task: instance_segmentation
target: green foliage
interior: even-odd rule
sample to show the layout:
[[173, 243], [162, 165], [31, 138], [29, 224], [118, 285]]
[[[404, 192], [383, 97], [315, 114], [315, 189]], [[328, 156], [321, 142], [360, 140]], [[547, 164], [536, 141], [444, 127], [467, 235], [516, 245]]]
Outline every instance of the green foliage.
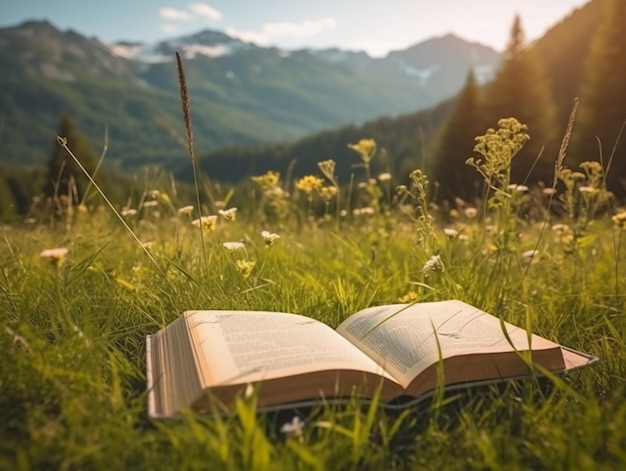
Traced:
[[485, 119], [487, 125], [502, 117], [514, 117], [528, 126], [532, 139], [514, 163], [512, 170], [512, 181], [518, 183], [545, 181], [552, 181], [554, 164], [557, 153], [559, 132], [556, 119], [557, 111], [543, 70], [533, 49], [526, 46], [520, 18], [516, 17], [512, 27], [509, 43], [504, 54], [504, 59], [494, 81], [488, 86]]
[[[620, 469], [626, 465], [626, 420], [626, 324], [624, 314], [623, 212], [610, 217], [603, 205], [602, 169], [596, 162], [583, 165], [582, 179], [565, 170], [559, 175], [567, 189], [561, 198], [578, 220], [567, 218], [543, 232], [546, 221], [523, 218], [509, 184], [512, 159], [527, 140], [523, 124], [508, 118], [477, 140], [475, 167], [491, 182], [493, 191], [488, 208], [460, 207], [454, 212], [430, 202], [428, 178], [420, 169], [412, 172], [400, 198], [373, 212], [342, 213], [337, 224], [300, 206], [295, 191], [275, 173], [260, 175], [253, 183], [264, 192], [279, 193], [287, 210], [265, 214], [264, 206], [239, 194], [231, 197], [244, 203], [236, 212], [224, 202], [222, 212], [208, 217], [222, 194], [214, 194], [206, 208], [179, 208], [173, 186], [152, 187], [118, 215], [92, 206], [61, 221], [0, 225], [0, 452], [7, 468], [118, 469], [399, 469], [568, 469]], [[547, 388], [530, 378], [521, 384], [444, 396], [402, 412], [380, 410], [377, 398], [366, 404], [356, 396], [343, 406], [322, 404], [312, 409], [274, 414], [258, 412], [255, 393], [240, 397], [230, 413], [215, 403], [215, 414], [201, 417], [187, 410], [180, 421], [146, 421], [145, 337], [190, 309], [243, 309], [299, 312], [335, 326], [352, 313], [367, 306], [404, 301], [426, 301], [459, 298], [559, 342], [601, 357], [598, 367], [547, 380]], [[318, 167], [330, 182], [335, 178], [335, 167], [325, 159]], [[341, 201], [369, 202], [373, 194], [366, 186], [354, 189], [364, 197]], [[571, 233], [585, 227], [572, 254]], [[600, 190], [585, 200], [586, 187]], [[368, 157], [366, 142], [355, 146]], [[322, 198], [311, 190], [313, 202]], [[385, 182], [370, 183], [382, 189]], [[145, 175], [156, 186], [154, 175]]]
[[575, 98], [579, 96], [581, 84], [586, 74], [586, 60], [593, 40], [600, 28], [604, 14], [605, 0], [592, 0], [575, 10], [559, 23], [547, 31], [545, 35], [533, 44], [533, 48], [545, 71], [550, 84], [551, 91], [558, 109], [558, 122], [561, 127], [566, 123]]
[[[48, 185], [45, 191], [46, 195], [55, 198], [66, 197], [74, 204], [79, 204], [85, 196], [89, 181], [75, 161], [68, 156], [66, 151], [60, 146], [55, 137], [48, 162], [48, 172], [47, 177]], [[70, 116], [65, 115], [61, 118], [57, 132], [57, 136], [64, 138], [80, 158], [80, 163], [89, 174], [93, 175], [97, 165], [97, 156], [82, 133], [76, 127]]]
[[464, 87], [455, 99], [454, 108], [449, 117], [441, 128], [436, 138], [433, 162], [431, 162], [433, 179], [438, 182], [439, 186], [438, 198], [445, 198], [452, 199], [456, 197], [467, 199], [477, 196], [482, 180], [473, 170], [463, 165], [469, 155], [468, 149], [472, 148], [475, 136], [479, 134], [482, 129], [481, 92], [476, 81], [473, 71], [470, 70]]
[[[580, 108], [579, 117], [570, 154], [570, 165], [574, 166], [583, 161], [590, 159], [602, 159], [607, 169], [607, 183], [609, 188], [622, 196], [624, 192], [623, 177], [626, 173], [626, 163], [623, 156], [626, 151], [626, 140], [620, 135], [626, 122], [626, 98], [624, 94], [624, 85], [626, 81], [626, 65], [622, 59], [626, 49], [626, 38], [623, 33], [626, 22], [626, 4], [618, 0], [605, 0], [605, 11], [598, 34], [592, 44], [586, 65], [585, 78], [580, 91]], [[609, 159], [614, 155], [614, 159], [609, 164]]]

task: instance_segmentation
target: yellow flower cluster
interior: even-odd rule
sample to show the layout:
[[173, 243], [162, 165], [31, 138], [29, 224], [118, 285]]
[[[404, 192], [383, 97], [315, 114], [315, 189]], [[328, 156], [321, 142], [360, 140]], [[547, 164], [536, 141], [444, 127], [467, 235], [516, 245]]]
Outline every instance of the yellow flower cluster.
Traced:
[[376, 143], [373, 139], [362, 139], [356, 144], [349, 144], [348, 147], [359, 153], [364, 163], [368, 163], [374, 157], [377, 148]]
[[333, 198], [337, 195], [338, 191], [336, 187], [334, 186], [325, 186], [318, 188], [318, 192], [321, 198], [327, 203]]
[[296, 182], [296, 188], [301, 191], [309, 195], [314, 191], [322, 187], [323, 179], [313, 175], [307, 175]]
[[263, 190], [266, 191], [272, 190], [273, 188], [277, 186], [280, 178], [280, 173], [273, 171], [269, 171], [264, 174], [259, 176], [255, 176], [251, 177], [252, 180], [260, 185]]

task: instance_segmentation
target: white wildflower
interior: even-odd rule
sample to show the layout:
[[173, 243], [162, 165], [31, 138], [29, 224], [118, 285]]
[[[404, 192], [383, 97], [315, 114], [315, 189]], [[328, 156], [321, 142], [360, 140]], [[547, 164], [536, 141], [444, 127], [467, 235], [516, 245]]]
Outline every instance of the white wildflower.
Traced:
[[291, 422], [287, 422], [282, 425], [280, 429], [280, 432], [292, 437], [298, 438], [302, 436], [304, 427], [305, 427], [305, 422], [298, 416], [294, 416]]
[[189, 206], [185, 206], [178, 209], [178, 214], [183, 215], [190, 215], [192, 212], [194, 208], [194, 206], [192, 205], [187, 205]]
[[453, 238], [457, 237], [459, 233], [458, 231], [452, 228], [444, 228], [443, 230], [445, 235], [448, 237]]
[[533, 259], [534, 257], [538, 255], [539, 252], [536, 250], [530, 250], [523, 252], [521, 255], [522, 261], [526, 263], [530, 263]]
[[423, 272], [435, 271], [439, 271], [441, 272], [445, 271], [445, 267], [442, 260], [440, 255], [433, 255], [424, 265], [422, 269]]
[[271, 233], [265, 230], [261, 232], [261, 234], [265, 241], [266, 247], [273, 245], [274, 241], [281, 237], [279, 235], [275, 233]]
[[234, 221], [236, 218], [237, 207], [233, 207], [226, 210], [219, 209], [218, 213], [222, 216], [223, 216], [225, 220], [230, 221]]
[[245, 248], [245, 244], [241, 242], [224, 242], [223, 245], [230, 253], [234, 252], [238, 250], [244, 250]]

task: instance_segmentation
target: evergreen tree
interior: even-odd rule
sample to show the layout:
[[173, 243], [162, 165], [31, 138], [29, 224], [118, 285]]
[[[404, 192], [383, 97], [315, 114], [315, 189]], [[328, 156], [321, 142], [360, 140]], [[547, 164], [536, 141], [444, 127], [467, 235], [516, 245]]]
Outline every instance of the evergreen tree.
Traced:
[[434, 161], [431, 178], [439, 183], [439, 197], [451, 199], [457, 196], [466, 199], [477, 196], [481, 178], [476, 170], [466, 165], [465, 161], [472, 155], [476, 136], [484, 132], [479, 114], [480, 110], [480, 91], [476, 81], [474, 73], [470, 70], [463, 88], [456, 98], [451, 115], [443, 126], [435, 142]]
[[[55, 135], [52, 149], [48, 163], [46, 194], [50, 196], [67, 196], [72, 198], [73, 203], [77, 204], [82, 198], [89, 183], [87, 178], [76, 163], [58, 143]], [[65, 114], [60, 120], [57, 135], [67, 139], [67, 144], [71, 151], [79, 160], [85, 169], [92, 175], [97, 164], [97, 156], [85, 137], [76, 127], [72, 119]]]
[[[577, 122], [575, 126], [569, 155], [571, 159], [566, 163], [573, 167], [586, 160], [600, 160], [599, 140], [602, 146], [602, 157], [606, 166], [620, 131], [626, 119], [626, 37], [624, 33], [626, 26], [626, 2], [622, 0], [607, 0], [603, 21], [593, 42], [586, 64], [586, 76], [580, 91], [580, 105]], [[624, 182], [626, 178], [626, 135], [623, 135], [617, 145], [615, 154], [607, 176], [607, 184], [611, 190], [622, 196], [626, 193]]]
[[12, 191], [5, 177], [0, 170], [0, 221], [14, 216], [18, 213], [16, 202]]
[[[512, 27], [510, 39], [500, 68], [488, 92], [488, 102], [486, 108], [486, 127], [495, 127], [498, 119], [512, 117], [528, 126], [528, 132], [531, 139], [514, 159], [512, 170], [512, 182], [522, 183], [533, 169], [528, 181], [551, 181], [553, 176], [554, 162], [557, 155], [560, 138], [560, 128], [557, 122], [557, 110], [551, 95], [548, 81], [544, 75], [543, 69], [533, 50], [526, 45], [520, 18], [516, 16]], [[533, 166], [543, 147], [544, 149], [540, 160]]]

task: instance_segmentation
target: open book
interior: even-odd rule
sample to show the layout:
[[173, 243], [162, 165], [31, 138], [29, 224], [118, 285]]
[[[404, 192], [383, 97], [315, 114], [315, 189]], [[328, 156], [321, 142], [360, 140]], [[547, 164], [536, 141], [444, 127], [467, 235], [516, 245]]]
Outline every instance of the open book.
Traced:
[[261, 408], [322, 398], [346, 398], [356, 393], [368, 398], [380, 387], [382, 400], [388, 402], [404, 396], [419, 398], [433, 392], [442, 377], [444, 388], [501, 381], [527, 375], [534, 364], [554, 373], [562, 373], [594, 363], [597, 358], [566, 348], [499, 319], [461, 301], [451, 301], [387, 305], [365, 309], [350, 316], [334, 330], [323, 323], [301, 315], [284, 313], [245, 311], [188, 311], [168, 326], [147, 338], [148, 415], [152, 417], [171, 417], [187, 406], [199, 412], [206, 411], [209, 394], [227, 405], [250, 384], [261, 383], [258, 399]]

